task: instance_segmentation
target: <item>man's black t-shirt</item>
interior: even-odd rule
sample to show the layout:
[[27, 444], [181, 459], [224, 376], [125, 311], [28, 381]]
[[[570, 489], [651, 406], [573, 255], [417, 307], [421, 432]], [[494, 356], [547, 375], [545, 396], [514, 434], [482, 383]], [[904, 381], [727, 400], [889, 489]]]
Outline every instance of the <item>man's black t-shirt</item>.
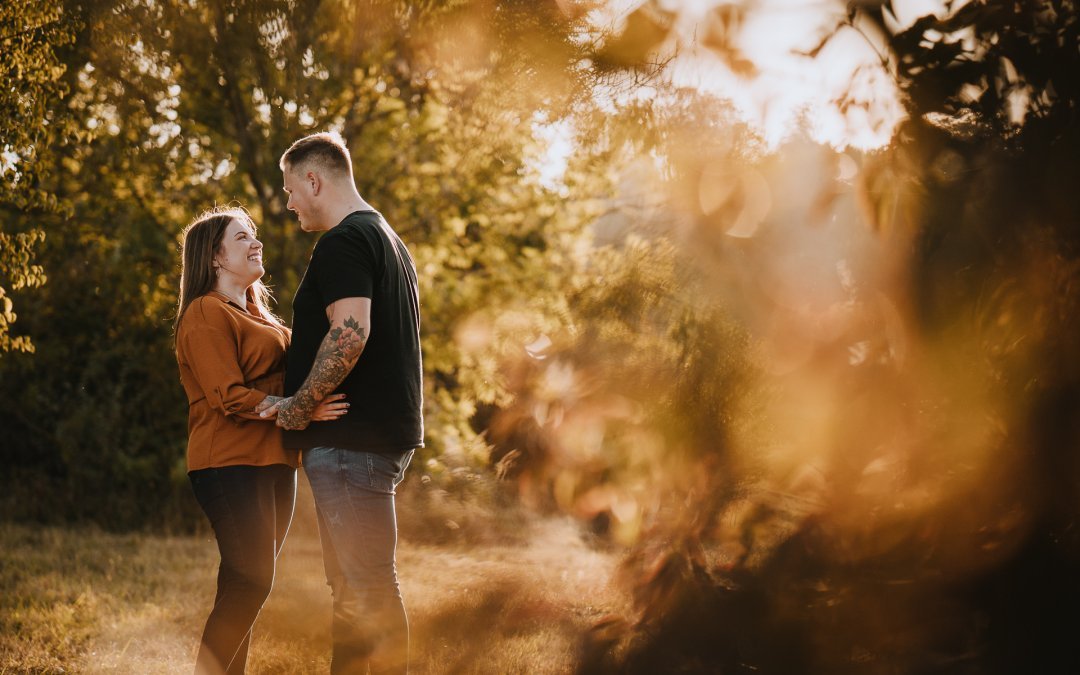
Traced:
[[356, 365], [337, 389], [351, 405], [347, 414], [335, 421], [311, 423], [304, 431], [284, 431], [284, 445], [291, 448], [336, 447], [376, 452], [405, 450], [423, 446], [422, 393], [422, 370], [419, 337], [419, 307], [416, 269], [408, 250], [378, 212], [358, 210], [320, 237], [294, 298], [292, 342], [287, 355], [285, 395], [292, 396], [307, 378], [319, 347], [330, 327], [325, 308], [337, 300], [350, 297], [371, 298], [371, 334]]

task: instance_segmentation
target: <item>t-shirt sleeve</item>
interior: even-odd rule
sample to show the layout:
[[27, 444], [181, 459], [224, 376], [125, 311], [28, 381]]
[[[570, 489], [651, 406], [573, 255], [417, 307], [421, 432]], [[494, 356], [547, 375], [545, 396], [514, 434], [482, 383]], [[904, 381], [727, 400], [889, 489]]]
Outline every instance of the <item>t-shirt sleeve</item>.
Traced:
[[376, 256], [371, 243], [364, 237], [350, 233], [348, 236], [335, 236], [322, 240], [314, 251], [311, 266], [314, 271], [319, 293], [324, 307], [344, 298], [355, 297], [372, 298], [375, 284], [376, 266]]

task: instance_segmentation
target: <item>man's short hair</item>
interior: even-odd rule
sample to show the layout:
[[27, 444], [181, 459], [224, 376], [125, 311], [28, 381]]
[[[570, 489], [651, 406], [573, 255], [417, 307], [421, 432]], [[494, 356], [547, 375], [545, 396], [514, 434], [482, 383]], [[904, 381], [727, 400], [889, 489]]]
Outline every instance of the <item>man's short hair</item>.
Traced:
[[311, 164], [315, 164], [323, 169], [351, 177], [352, 173], [351, 160], [349, 152], [342, 137], [336, 132], [320, 132], [302, 138], [293, 143], [280, 159], [279, 166], [284, 171]]

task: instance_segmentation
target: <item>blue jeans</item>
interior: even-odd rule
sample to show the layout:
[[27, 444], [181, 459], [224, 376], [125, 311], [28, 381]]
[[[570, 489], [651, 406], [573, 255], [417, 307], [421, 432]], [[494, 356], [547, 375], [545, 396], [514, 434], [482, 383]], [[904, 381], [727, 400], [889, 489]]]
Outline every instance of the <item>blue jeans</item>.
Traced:
[[334, 595], [332, 675], [365, 673], [408, 673], [408, 622], [398, 584], [395, 559], [397, 535], [394, 491], [403, 478], [414, 451], [375, 453], [328, 447], [316, 447], [304, 451], [302, 463], [312, 489], [316, 505], [326, 576]]
[[252, 627], [273, 585], [276, 560], [290, 525], [295, 504], [296, 470], [286, 465], [264, 466], [227, 466], [190, 471], [189, 476], [195, 496], [210, 521], [216, 537], [220, 555], [216, 598], [202, 635], [195, 671], [199, 675], [242, 674], [245, 668]]

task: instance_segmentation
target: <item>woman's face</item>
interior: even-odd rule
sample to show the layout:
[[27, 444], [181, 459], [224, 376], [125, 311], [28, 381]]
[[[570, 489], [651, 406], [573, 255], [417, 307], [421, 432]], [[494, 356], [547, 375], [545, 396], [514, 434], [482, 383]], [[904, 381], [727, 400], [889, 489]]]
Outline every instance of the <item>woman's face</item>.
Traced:
[[230, 275], [239, 283], [248, 286], [262, 277], [265, 272], [262, 255], [263, 244], [257, 240], [251, 229], [241, 220], [233, 219], [227, 227], [219, 250], [214, 259], [218, 266], [218, 278], [224, 280], [225, 275]]

